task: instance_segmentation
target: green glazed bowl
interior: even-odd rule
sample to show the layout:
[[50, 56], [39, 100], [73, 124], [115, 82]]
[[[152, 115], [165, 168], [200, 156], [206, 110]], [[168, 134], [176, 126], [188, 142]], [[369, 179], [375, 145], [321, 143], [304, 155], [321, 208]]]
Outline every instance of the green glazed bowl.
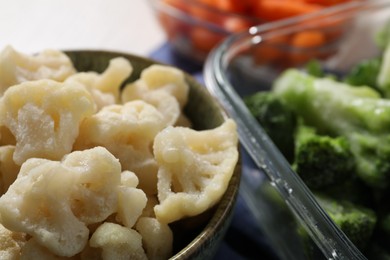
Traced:
[[[226, 192], [218, 204], [208, 211], [201, 215], [173, 223], [171, 227], [174, 233], [174, 254], [171, 259], [212, 259], [216, 252], [230, 224], [237, 195], [240, 181], [241, 169], [240, 161], [239, 160]], [[184, 109], [186, 116], [190, 119], [193, 124], [193, 128], [198, 130], [211, 129], [220, 125], [226, 120], [227, 116], [223, 109], [215, 98], [211, 96], [207, 89], [200, 84], [193, 78], [186, 73], [186, 79], [190, 87], [188, 103]], [[101, 73], [108, 65], [110, 59], [117, 57], [123, 57], [129, 60], [133, 67], [133, 72], [130, 78], [126, 82], [131, 82], [139, 78], [141, 71], [147, 67], [158, 62], [142, 57], [124, 53], [103, 51], [76, 50], [78, 51], [65, 51], [72, 61], [75, 67], [78, 71], [95, 71]]]

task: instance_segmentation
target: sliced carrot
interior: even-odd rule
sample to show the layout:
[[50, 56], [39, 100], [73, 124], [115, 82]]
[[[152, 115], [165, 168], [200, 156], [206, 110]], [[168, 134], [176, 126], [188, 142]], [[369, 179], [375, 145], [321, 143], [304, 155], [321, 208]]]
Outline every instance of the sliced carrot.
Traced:
[[256, 2], [256, 4], [253, 10], [255, 15], [259, 18], [269, 21], [273, 21], [281, 19], [287, 18], [312, 12], [317, 11], [323, 8], [322, 6], [315, 4], [307, 3], [298, 1], [284, 0], [261, 0]]
[[232, 17], [228, 17], [223, 20], [222, 25], [228, 32], [237, 32], [245, 30], [252, 26], [254, 24], [245, 19], [241, 17], [240, 17], [230, 16]]
[[254, 63], [258, 65], [263, 64], [271, 63], [275, 62], [287, 54], [283, 51], [285, 48], [289, 43], [289, 37], [284, 35], [282, 36], [274, 37], [274, 38], [266, 40], [265, 41], [253, 46], [252, 51], [252, 56], [254, 60]]
[[321, 52], [317, 48], [326, 45], [326, 40], [325, 35], [321, 31], [315, 30], [310, 31], [304, 31], [297, 33], [291, 37], [291, 42], [292, 50], [291, 48], [290, 58], [294, 66], [297, 66], [306, 62], [314, 58], [318, 58]]
[[248, 10], [252, 8], [254, 4], [254, 3], [259, 0], [196, 0], [204, 4], [222, 11], [239, 14], [247, 14]]
[[311, 30], [313, 31], [305, 31], [297, 33], [292, 37], [291, 42], [292, 46], [302, 48], [308, 48], [317, 47], [322, 45], [325, 43], [325, 39], [324, 35], [321, 31], [315, 30]]
[[215, 1], [217, 4], [217, 8], [224, 11], [236, 13], [243, 14], [245, 13], [248, 7], [248, 2], [244, 0], [215, 0]]
[[[211, 8], [209, 8], [206, 6], [201, 4], [193, 3], [191, 4], [189, 4], [188, 7], [192, 16], [199, 19], [199, 20], [208, 22], [213, 23], [220, 24], [222, 19], [221, 20], [221, 15], [217, 14], [216, 15], [215, 9]], [[204, 1], [206, 0], [201, 0]]]
[[203, 52], [208, 52], [217, 44], [224, 38], [224, 35], [213, 32], [205, 28], [199, 26], [195, 26], [191, 29], [190, 34], [190, 39], [193, 46], [196, 50]]

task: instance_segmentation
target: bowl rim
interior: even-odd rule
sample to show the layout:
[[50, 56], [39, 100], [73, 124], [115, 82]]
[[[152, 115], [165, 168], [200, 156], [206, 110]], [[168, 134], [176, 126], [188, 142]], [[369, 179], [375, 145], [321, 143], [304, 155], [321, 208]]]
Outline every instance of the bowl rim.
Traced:
[[[246, 46], [263, 39], [273, 33], [282, 34], [291, 27], [299, 27], [302, 22], [321, 17], [347, 15], [352, 17], [360, 12], [390, 6], [390, 2], [386, 0], [372, 0], [363, 2], [353, 2], [318, 12], [249, 28], [247, 31], [230, 35], [213, 49], [207, 57], [203, 71], [206, 85], [210, 92], [220, 100], [228, 114], [237, 121], [240, 142], [256, 165], [264, 171], [266, 175], [284, 199], [292, 212], [296, 217], [299, 223], [303, 226], [327, 259], [339, 258], [344, 259], [367, 259], [334, 223], [318, 203], [309, 189], [292, 169], [288, 163], [250, 112], [231, 84], [225, 70], [233, 56]], [[244, 185], [248, 185], [243, 177], [241, 181], [243, 188], [243, 197], [250, 205], [253, 196]]]

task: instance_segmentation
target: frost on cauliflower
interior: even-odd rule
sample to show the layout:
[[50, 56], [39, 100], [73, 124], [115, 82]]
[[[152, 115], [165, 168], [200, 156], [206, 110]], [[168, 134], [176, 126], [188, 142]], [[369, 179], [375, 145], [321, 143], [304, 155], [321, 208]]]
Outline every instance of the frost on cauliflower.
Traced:
[[50, 79], [62, 82], [69, 76], [75, 73], [76, 71], [69, 57], [63, 52], [56, 50], [45, 50], [36, 55], [28, 55], [17, 51], [10, 46], [6, 46], [0, 53], [0, 97], [8, 87], [27, 81], [43, 79]]
[[147, 197], [143, 190], [136, 188], [138, 184], [138, 179], [135, 174], [129, 171], [124, 171], [121, 175], [121, 184], [118, 189], [118, 207], [116, 219], [126, 227], [132, 228], [142, 213], [147, 203]]
[[173, 234], [168, 224], [161, 223], [157, 219], [153, 218], [145, 217], [141, 217], [137, 222], [135, 229], [141, 234], [142, 238], [143, 245], [148, 258], [150, 260], [168, 259], [172, 254], [173, 238]]
[[238, 158], [238, 139], [236, 129], [236, 125], [233, 120], [229, 119], [220, 126], [214, 129], [201, 131], [197, 131], [189, 128], [173, 127], [168, 127], [157, 135], [154, 142], [154, 154], [159, 165], [158, 178], [158, 194], [159, 204], [154, 208], [157, 219], [163, 223], [170, 223], [188, 216], [193, 216], [202, 213], [217, 203], [224, 193], [227, 187], [235, 168]]
[[102, 252], [101, 256], [102, 260], [123, 259], [144, 260], [148, 259], [142, 246], [142, 238], [140, 234], [136, 231], [120, 225], [113, 223], [106, 222], [99, 226], [93, 234], [89, 242], [89, 245], [94, 248], [99, 248]]
[[18, 174], [20, 169], [20, 166], [15, 164], [14, 160], [13, 159], [13, 155], [15, 148], [15, 147], [11, 145], [6, 145], [8, 146], [0, 146], [0, 195], [1, 195], [7, 191], [9, 186], [14, 182], [17, 177]]
[[15, 232], [9, 230], [4, 227], [4, 226], [0, 224], [0, 259], [7, 260], [16, 260], [20, 259], [21, 251], [22, 248], [26, 242], [27, 238], [25, 233]]
[[65, 82], [76, 82], [82, 84], [91, 94], [94, 100], [97, 105], [98, 110], [105, 106], [114, 104], [118, 102], [119, 98], [120, 88], [123, 82], [132, 74], [133, 68], [128, 60], [122, 57], [116, 57], [118, 58], [111, 59], [108, 66], [104, 72], [100, 74], [96, 72], [92, 71], [88, 72], [80, 72], [69, 77]]
[[88, 224], [101, 222], [116, 211], [118, 201], [116, 189], [120, 184], [121, 167], [118, 160], [103, 147], [98, 147], [88, 150], [72, 152], [64, 157], [62, 161], [52, 161], [45, 159], [32, 158], [26, 161], [22, 166], [18, 177], [8, 190], [0, 199], [0, 209], [1, 223], [7, 228], [14, 231], [24, 232], [32, 236], [38, 243], [57, 255], [70, 257], [82, 251], [88, 241], [89, 235]]
[[78, 135], [80, 122], [86, 117], [94, 113], [95, 109], [95, 105], [89, 93], [80, 84], [73, 84], [61, 83], [50, 80], [40, 80], [34, 81], [26, 82], [13, 86], [6, 91], [0, 101], [0, 124], [6, 126], [16, 138], [16, 146], [14, 156], [14, 160], [20, 166], [26, 159], [34, 157], [53, 159], [58, 160], [71, 151], [74, 141]]
[[157, 175], [158, 166], [153, 156], [151, 148], [154, 138], [165, 126], [165, 122], [163, 116], [152, 105], [140, 100], [128, 102], [123, 105], [113, 105], [105, 107], [97, 113], [85, 119], [82, 123], [80, 133], [75, 145], [75, 149], [83, 149], [100, 145], [105, 147], [120, 160], [123, 170], [128, 170], [134, 172], [139, 179], [139, 187], [147, 193], [156, 193]]
[[143, 81], [146, 85], [149, 91], [158, 90], [163, 90], [169, 93], [177, 99], [182, 109], [185, 106], [188, 100], [189, 86], [186, 81], [184, 73], [179, 69], [163, 65], [154, 64], [150, 66], [142, 71], [139, 80]]
[[121, 94], [121, 99], [124, 103], [132, 100], [141, 99], [153, 105], [163, 114], [166, 119], [166, 122], [170, 125], [174, 125], [180, 116], [184, 116], [181, 110], [187, 103], [189, 92], [189, 86], [185, 80], [185, 76], [183, 72], [175, 68], [163, 65], [151, 65], [151, 66], [143, 70], [138, 80], [132, 83], [126, 85]]
[[159, 90], [155, 91], [148, 91], [141, 86], [144, 85], [139, 83], [135, 83], [127, 86], [122, 93], [122, 102], [124, 103], [135, 100], [142, 100], [152, 105], [164, 116], [166, 125], [174, 125], [178, 120], [181, 114], [182, 114], [180, 106], [178, 102], [175, 97], [168, 93], [164, 91]]
[[[34, 259], [45, 260], [60, 260], [65, 258], [55, 255], [46, 248], [41, 245], [33, 238], [29, 239], [22, 248], [20, 258], [20, 260], [30, 260]], [[66, 259], [68, 260], [77, 259], [75, 256], [75, 258], [67, 257]]]

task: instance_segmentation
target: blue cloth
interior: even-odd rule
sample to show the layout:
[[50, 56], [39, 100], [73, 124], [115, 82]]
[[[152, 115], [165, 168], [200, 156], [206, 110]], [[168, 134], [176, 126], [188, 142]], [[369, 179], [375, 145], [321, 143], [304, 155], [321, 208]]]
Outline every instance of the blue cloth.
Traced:
[[[237, 202], [235, 206], [231, 224], [220, 247], [215, 256], [214, 260], [227, 260], [232, 259], [236, 260], [247, 259], [278, 259], [275, 253], [271, 248], [260, 227], [257, 225], [255, 219], [239, 192]], [[202, 73], [203, 65], [187, 59], [184, 57], [176, 53], [168, 43], [165, 43], [150, 54], [150, 58], [151, 58], [162, 63], [175, 66], [194, 76], [200, 83], [204, 84]], [[251, 164], [250, 159], [246, 152], [242, 150], [243, 165], [244, 163], [243, 172], [246, 169], [245, 164]]]

